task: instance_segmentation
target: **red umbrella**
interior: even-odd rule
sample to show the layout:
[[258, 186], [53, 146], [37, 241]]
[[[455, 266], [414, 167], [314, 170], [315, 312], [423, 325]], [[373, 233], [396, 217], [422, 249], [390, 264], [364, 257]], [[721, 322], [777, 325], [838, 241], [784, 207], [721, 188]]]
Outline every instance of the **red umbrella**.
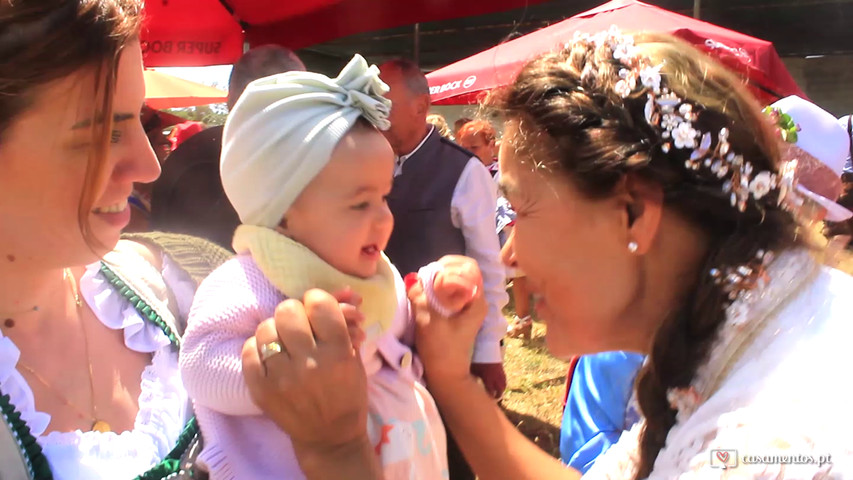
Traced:
[[241, 55], [245, 39], [253, 46], [273, 43], [296, 49], [358, 33], [425, 22], [464, 17], [507, 10], [545, 1], [541, 0], [511, 0], [465, 1], [433, 0], [415, 1], [379, 0], [145, 0], [145, 10], [147, 19], [142, 34], [142, 40], [146, 66], [198, 66], [234, 63]]
[[709, 53], [746, 78], [757, 97], [767, 103], [789, 95], [805, 96], [787, 70], [771, 43], [634, 0], [615, 0], [550, 26], [500, 45], [427, 74], [433, 104], [460, 104], [475, 103], [482, 91], [509, 84], [524, 64], [537, 55], [556, 48], [572, 39], [576, 31], [595, 33], [615, 25], [624, 31], [657, 31], [673, 34]]
[[[218, 0], [145, 0], [145, 20], [141, 37], [145, 66], [202, 66], [233, 63], [243, 52], [243, 35], [241, 26], [223, 6]], [[298, 2], [280, 2], [284, 3], [300, 3]]]

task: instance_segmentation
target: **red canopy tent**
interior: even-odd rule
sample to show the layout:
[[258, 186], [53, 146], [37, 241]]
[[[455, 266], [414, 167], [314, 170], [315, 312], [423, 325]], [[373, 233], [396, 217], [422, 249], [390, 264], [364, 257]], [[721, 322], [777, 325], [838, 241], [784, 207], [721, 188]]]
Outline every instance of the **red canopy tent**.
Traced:
[[358, 33], [431, 21], [457, 18], [507, 10], [541, 2], [546, 0], [471, 0], [465, 1], [437, 0], [404, 1], [387, 0], [145, 0], [146, 21], [142, 34], [143, 49], [146, 67], [232, 64], [242, 53], [244, 41], [248, 41], [250, 45], [277, 44], [296, 49]]
[[527, 61], [539, 54], [555, 48], [572, 39], [576, 31], [595, 33], [615, 25], [624, 31], [650, 30], [671, 33], [709, 53], [746, 78], [750, 86], [759, 99], [767, 103], [789, 95], [805, 96], [787, 70], [771, 43], [635, 0], [614, 0], [594, 9], [582, 13], [563, 21], [500, 45], [437, 70], [427, 75], [434, 104], [462, 104], [475, 103], [483, 91], [509, 84]]

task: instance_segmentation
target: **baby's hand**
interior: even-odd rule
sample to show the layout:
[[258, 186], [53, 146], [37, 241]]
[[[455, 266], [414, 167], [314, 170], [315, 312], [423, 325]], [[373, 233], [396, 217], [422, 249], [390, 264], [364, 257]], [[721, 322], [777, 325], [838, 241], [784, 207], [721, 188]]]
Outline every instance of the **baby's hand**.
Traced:
[[444, 307], [453, 312], [458, 312], [467, 306], [476, 294], [482, 281], [481, 273], [476, 263], [472, 261], [468, 263], [459, 263], [444, 266], [435, 276], [433, 287], [437, 299]]
[[[421, 269], [418, 276], [424, 284], [430, 303], [437, 312], [445, 316], [450, 316], [463, 310], [472, 300], [482, 286], [482, 276], [476, 261], [467, 257], [457, 256], [445, 256], [437, 262], [428, 265]], [[430, 281], [432, 285], [427, 285]]]
[[335, 293], [334, 296], [339, 303], [345, 320], [347, 325], [352, 345], [357, 352], [360, 348], [361, 344], [366, 340], [366, 335], [362, 328], [362, 325], [365, 319], [364, 315], [359, 309], [363, 299], [358, 294], [348, 287]]

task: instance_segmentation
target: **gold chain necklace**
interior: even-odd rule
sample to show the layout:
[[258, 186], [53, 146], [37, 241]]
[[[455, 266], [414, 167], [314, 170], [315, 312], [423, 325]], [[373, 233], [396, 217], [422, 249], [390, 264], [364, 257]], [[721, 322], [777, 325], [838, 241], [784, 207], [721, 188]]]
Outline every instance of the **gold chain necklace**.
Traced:
[[63, 276], [70, 288], [74, 298], [80, 324], [84, 337], [84, 344], [89, 377], [91, 401], [91, 413], [87, 414], [81, 409], [74, 404], [63, 394], [59, 390], [55, 388], [33, 369], [19, 360], [18, 364], [31, 374], [38, 381], [54, 393], [56, 397], [69, 407], [76, 411], [81, 418], [88, 418], [92, 420], [91, 430], [99, 432], [107, 432], [111, 431], [111, 426], [105, 421], [98, 419], [97, 404], [95, 398], [93, 369], [91, 359], [87, 332], [85, 326], [81, 310], [83, 304], [78, 291], [76, 281], [70, 269], [66, 268], [63, 272]]

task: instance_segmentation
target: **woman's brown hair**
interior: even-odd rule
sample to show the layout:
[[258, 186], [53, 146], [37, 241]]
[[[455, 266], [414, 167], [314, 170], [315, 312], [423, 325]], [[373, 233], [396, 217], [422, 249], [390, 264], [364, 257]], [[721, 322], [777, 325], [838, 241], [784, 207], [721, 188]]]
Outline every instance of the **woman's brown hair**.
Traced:
[[[760, 202], [752, 197], [743, 212], [732, 206], [731, 194], [722, 187], [725, 179], [712, 175], [701, 175], [685, 166], [693, 150], [670, 148], [659, 129], [649, 124], [645, 116], [646, 96], [641, 89], [624, 98], [615, 91], [623, 66], [614, 56], [610, 46], [580, 41], [528, 62], [513, 84], [492, 97], [491, 104], [507, 119], [518, 123], [518, 134], [508, 140], [519, 152], [518, 158], [531, 158], [545, 167], [543, 174], [564, 176], [587, 197], [607, 197], [626, 174], [638, 175], [661, 186], [666, 206], [706, 233], [710, 247], [702, 267], [691, 280], [693, 284], [677, 311], [662, 321], [637, 380], [637, 397], [646, 422], [640, 444], [640, 464], [635, 478], [647, 478], [674, 422], [676, 413], [667, 400], [668, 389], [688, 387], [725, 318], [729, 297], [710, 275], [711, 269], [745, 264], [756, 258], [758, 250], [779, 250], [796, 244], [796, 225], [791, 215], [777, 206], [777, 194], [765, 196]], [[652, 65], [662, 65], [661, 73], [666, 85], [684, 101], [701, 111], [692, 126], [702, 132], [713, 132], [713, 143], [718, 145], [722, 128], [728, 130], [731, 150], [742, 155], [758, 171], [779, 171], [780, 158], [774, 132], [755, 101], [739, 79], [698, 50], [671, 36], [647, 33], [634, 36], [638, 54], [648, 58]]]
[[109, 133], [112, 128], [112, 108], [119, 58], [124, 47], [138, 36], [141, 20], [142, 0], [0, 0], [0, 142], [18, 117], [33, 104], [41, 88], [50, 83], [86, 69], [91, 69], [95, 73], [94, 101], [91, 107], [93, 121], [91, 129], [92, 147], [89, 154], [82, 195], [78, 207], [78, 223], [84, 238], [91, 247], [99, 246], [88, 223], [88, 215], [95, 201], [94, 190], [105, 165], [109, 146]]

